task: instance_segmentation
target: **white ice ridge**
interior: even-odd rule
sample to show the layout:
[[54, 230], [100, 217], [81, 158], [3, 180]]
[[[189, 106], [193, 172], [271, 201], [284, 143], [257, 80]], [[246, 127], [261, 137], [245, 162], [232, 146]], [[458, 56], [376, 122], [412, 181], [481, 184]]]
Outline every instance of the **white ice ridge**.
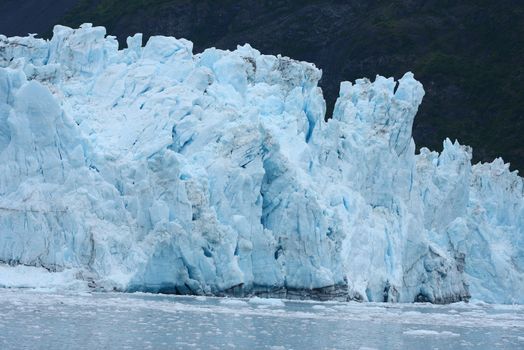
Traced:
[[366, 79], [342, 83], [332, 120], [324, 121], [326, 108], [321, 89], [317, 85], [322, 73], [313, 64], [263, 54], [245, 44], [232, 52], [212, 48], [193, 55], [191, 41], [154, 35], [143, 48], [141, 33], [127, 39], [128, 48], [119, 51], [117, 41], [102, 28], [84, 24], [79, 30], [56, 25], [51, 41], [31, 37], [0, 37], [0, 260], [6, 264], [42, 267], [51, 271], [77, 270], [75, 275], [99, 289], [225, 295], [250, 295], [304, 298], [443, 303], [473, 298], [489, 302], [524, 303], [524, 181], [499, 158], [490, 164], [470, 165], [471, 149], [446, 140], [441, 154], [423, 148], [417, 156], [411, 133], [413, 120], [425, 91], [409, 72], [397, 82], [377, 75], [374, 83]]

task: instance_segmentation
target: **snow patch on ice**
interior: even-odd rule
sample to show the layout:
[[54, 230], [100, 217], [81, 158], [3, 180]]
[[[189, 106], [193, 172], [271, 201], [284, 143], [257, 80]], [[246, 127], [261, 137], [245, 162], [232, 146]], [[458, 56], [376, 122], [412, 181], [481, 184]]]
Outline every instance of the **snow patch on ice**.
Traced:
[[88, 288], [87, 283], [78, 279], [78, 275], [79, 271], [74, 269], [68, 269], [61, 272], [50, 272], [43, 268], [19, 265], [17, 266], [11, 266], [0, 264], [0, 288], [33, 288], [46, 290], [69, 289], [79, 290]]

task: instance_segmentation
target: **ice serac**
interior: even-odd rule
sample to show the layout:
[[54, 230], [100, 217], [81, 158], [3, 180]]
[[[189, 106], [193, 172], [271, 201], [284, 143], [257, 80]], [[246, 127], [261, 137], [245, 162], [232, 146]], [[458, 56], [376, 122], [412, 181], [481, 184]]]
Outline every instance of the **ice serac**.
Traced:
[[444, 303], [474, 298], [491, 302], [524, 303], [524, 181], [499, 158], [490, 164], [471, 165], [471, 149], [446, 139], [441, 154], [423, 148], [417, 155], [411, 133], [413, 121], [425, 91], [409, 72], [398, 81], [381, 77], [342, 83], [332, 119], [325, 121], [326, 107], [318, 82], [322, 72], [313, 65], [279, 56], [263, 55], [246, 44], [231, 52], [212, 48], [193, 55], [191, 41], [159, 36], [151, 37], [143, 47], [140, 33], [127, 39], [128, 48], [119, 51], [115, 37], [107, 36], [104, 28], [85, 24], [78, 29], [56, 26], [51, 41], [31, 37], [0, 37], [0, 261], [6, 264], [41, 267], [89, 282], [90, 287], [106, 290], [145, 291], [193, 294], [274, 296], [278, 297], [402, 302], [425, 301]]

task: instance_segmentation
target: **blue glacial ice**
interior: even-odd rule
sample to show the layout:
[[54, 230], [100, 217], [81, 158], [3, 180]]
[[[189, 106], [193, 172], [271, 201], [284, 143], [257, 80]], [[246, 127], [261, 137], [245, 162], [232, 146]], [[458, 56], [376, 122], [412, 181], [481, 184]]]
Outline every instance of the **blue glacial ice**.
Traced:
[[[276, 297], [403, 302], [424, 301], [443, 303], [473, 298], [489, 302], [524, 304], [524, 181], [499, 158], [492, 163], [471, 165], [471, 148], [445, 139], [441, 154], [422, 148], [417, 155], [411, 133], [414, 118], [424, 94], [423, 86], [408, 72], [399, 81], [379, 76], [373, 81], [342, 82], [332, 119], [325, 121], [326, 107], [318, 82], [322, 72], [312, 64], [284, 57], [264, 55], [247, 44], [231, 52], [212, 48], [193, 55], [191, 41], [154, 35], [143, 47], [141, 33], [127, 39], [127, 48], [119, 50], [116, 38], [106, 35], [105, 28], [83, 24], [78, 30], [56, 25], [51, 41], [30, 37], [0, 37], [0, 261], [7, 265], [28, 265], [71, 276], [100, 290], [147, 291], [207, 295], [254, 295]], [[6, 277], [14, 273], [0, 274], [0, 285], [10, 285]]]

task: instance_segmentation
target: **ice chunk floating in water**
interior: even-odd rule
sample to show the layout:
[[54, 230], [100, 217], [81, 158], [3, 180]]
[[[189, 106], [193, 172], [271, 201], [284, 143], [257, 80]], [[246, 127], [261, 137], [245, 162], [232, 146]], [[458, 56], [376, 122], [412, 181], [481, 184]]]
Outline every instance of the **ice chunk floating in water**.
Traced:
[[74, 274], [61, 274], [88, 281], [90, 286], [107, 290], [146, 291], [188, 294], [249, 295], [323, 299], [447, 303], [472, 297], [489, 302], [524, 302], [524, 181], [499, 159], [490, 164], [470, 165], [471, 149], [446, 140], [441, 154], [423, 148], [417, 156], [411, 134], [413, 120], [425, 91], [409, 72], [397, 82], [377, 75], [375, 81], [342, 82], [332, 119], [325, 123], [326, 108], [321, 89], [317, 85], [322, 72], [313, 65], [284, 57], [263, 55], [246, 44], [233, 52], [211, 49], [193, 55], [191, 41], [169, 37], [152, 36], [143, 48], [141, 34], [128, 38], [128, 48], [119, 51], [117, 41], [102, 28], [84, 24], [79, 30], [56, 25], [52, 41], [31, 37], [0, 38], [0, 260], [7, 264], [42, 267], [54, 273], [74, 269]]
[[33, 349], [36, 341], [40, 349], [99, 349], [116, 347], [120, 349], [230, 349], [331, 349], [358, 350], [383, 349], [400, 350], [439, 349], [521, 349], [524, 344], [524, 307], [513, 305], [500, 306], [458, 303], [450, 305], [410, 304], [389, 304], [342, 302], [326, 302], [321, 309], [316, 301], [283, 301], [276, 299], [282, 305], [220, 302], [227, 299], [143, 294], [104, 293], [66, 294], [0, 290], [0, 347], [4, 350]]

